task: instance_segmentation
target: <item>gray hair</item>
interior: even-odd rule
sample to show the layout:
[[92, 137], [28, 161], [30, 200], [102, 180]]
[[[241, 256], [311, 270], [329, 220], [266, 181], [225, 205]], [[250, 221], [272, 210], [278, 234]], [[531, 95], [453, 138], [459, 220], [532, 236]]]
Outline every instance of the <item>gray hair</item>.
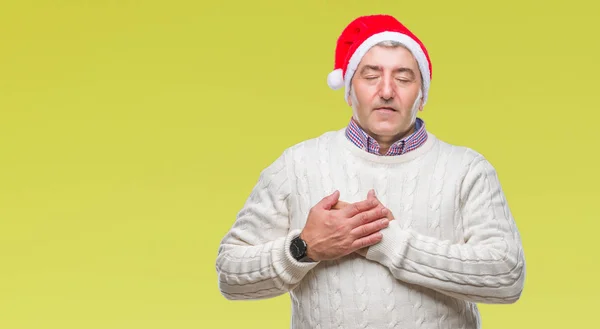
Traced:
[[380, 46], [388, 48], [392, 48], [401, 47], [409, 49], [405, 46], [405, 45], [397, 41], [391, 40], [385, 40], [376, 44], [375, 46]]

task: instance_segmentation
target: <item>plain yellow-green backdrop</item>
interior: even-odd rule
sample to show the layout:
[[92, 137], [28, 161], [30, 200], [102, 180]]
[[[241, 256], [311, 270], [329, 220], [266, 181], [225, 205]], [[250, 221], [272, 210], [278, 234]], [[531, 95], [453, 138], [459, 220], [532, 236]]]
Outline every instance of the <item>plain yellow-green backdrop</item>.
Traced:
[[522, 299], [512, 305], [480, 305], [484, 328], [597, 328], [599, 283], [598, 143], [599, 11], [592, 1], [316, 1], [117, 1], [13, 0], [0, 3], [0, 329], [235, 328], [285, 328], [289, 326], [289, 296], [259, 301], [229, 302], [219, 294], [214, 263], [218, 246], [263, 169], [292, 144], [344, 126], [351, 115], [341, 92], [328, 89], [325, 76], [332, 70], [336, 38], [349, 21], [362, 14], [385, 13], [395, 15], [419, 36], [428, 48], [434, 66], [430, 100], [421, 115], [430, 131], [449, 143], [469, 146], [485, 155], [496, 167], [523, 239], [528, 274]]

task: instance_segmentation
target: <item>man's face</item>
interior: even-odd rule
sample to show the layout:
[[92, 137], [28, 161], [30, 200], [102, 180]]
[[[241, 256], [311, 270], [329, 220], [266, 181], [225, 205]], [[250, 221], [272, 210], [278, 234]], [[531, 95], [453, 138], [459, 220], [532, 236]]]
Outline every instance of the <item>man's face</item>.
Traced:
[[417, 111], [422, 110], [421, 89], [421, 77], [417, 62], [409, 50], [403, 47], [388, 47], [374, 46], [363, 57], [352, 79], [349, 104], [353, 109], [354, 118], [367, 133], [386, 139], [401, 138], [410, 133], [411, 125], [415, 123]]

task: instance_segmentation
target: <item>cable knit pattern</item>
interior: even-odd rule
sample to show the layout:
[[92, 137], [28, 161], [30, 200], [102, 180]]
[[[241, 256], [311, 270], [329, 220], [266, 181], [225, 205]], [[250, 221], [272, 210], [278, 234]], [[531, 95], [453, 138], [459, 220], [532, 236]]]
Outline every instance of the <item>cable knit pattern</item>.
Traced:
[[394, 280], [389, 271], [380, 271], [382, 286], [382, 292], [381, 297], [383, 301], [383, 306], [386, 315], [387, 313], [389, 317], [387, 324], [387, 328], [396, 328], [398, 321], [398, 316], [396, 308], [396, 302], [394, 294], [394, 286], [395, 288]]
[[433, 174], [433, 193], [432, 201], [430, 205], [431, 210], [433, 215], [429, 222], [429, 228], [434, 229], [440, 224], [441, 216], [440, 208], [443, 196], [442, 192], [444, 184], [444, 179], [447, 168], [447, 162], [450, 154], [455, 148], [450, 148], [450, 152], [445, 152], [440, 148], [435, 167]]
[[[220, 292], [228, 299], [263, 299], [290, 293], [292, 302], [292, 329], [322, 328], [482, 328], [477, 303], [512, 303], [518, 300], [522, 292], [525, 276], [525, 261], [519, 233], [503, 192], [495, 169], [482, 155], [469, 148], [450, 145], [429, 134], [425, 144], [412, 151], [398, 156], [379, 156], [360, 149], [345, 138], [344, 130], [333, 131], [289, 147], [270, 165], [261, 172], [257, 183], [219, 247], [216, 263]], [[365, 258], [354, 253], [334, 261], [301, 263], [291, 257], [289, 250], [291, 240], [300, 233], [312, 206], [334, 190], [339, 189], [341, 201], [352, 202], [363, 200], [371, 187], [396, 218], [383, 231], [383, 240], [369, 248]]]
[[425, 320], [424, 315], [421, 309], [423, 296], [418, 290], [418, 287], [414, 287], [410, 289], [409, 295], [409, 299], [413, 306], [413, 312], [414, 328], [420, 328]]
[[[306, 163], [306, 152], [293, 152], [295, 170], [293, 171], [296, 184], [296, 190], [295, 198], [297, 201], [297, 206], [300, 212], [308, 213], [307, 205], [311, 203], [307, 200], [310, 196], [308, 192], [309, 188], [308, 177], [308, 168], [302, 164]], [[311, 314], [312, 312], [310, 301], [299, 303], [300, 314]], [[306, 285], [301, 285], [298, 292], [304, 302], [306, 296], [310, 294], [310, 287]], [[307, 322], [312, 319], [302, 315], [299, 319], [300, 327], [305, 327]], [[300, 149], [305, 145], [299, 145]]]
[[412, 227], [413, 217], [413, 213], [412, 215], [414, 200], [414, 195], [421, 168], [420, 163], [423, 158], [421, 157], [414, 160], [414, 167], [405, 175], [406, 179], [404, 182], [403, 191], [403, 215], [407, 218], [403, 221], [403, 225], [404, 229]]
[[342, 297], [340, 287], [340, 268], [339, 263], [336, 259], [335, 261], [330, 261], [327, 267], [328, 283], [328, 288], [330, 289], [325, 290], [330, 293], [329, 299], [330, 307], [329, 311], [331, 320], [331, 327], [329, 328], [342, 329], [343, 327], [343, 314], [341, 306], [342, 304]]
[[[328, 287], [327, 291], [330, 293], [329, 302], [329, 310], [331, 322], [331, 328], [342, 329], [343, 325], [342, 299], [340, 285], [340, 267], [338, 259], [326, 263], [326, 271]], [[334, 192], [333, 181], [331, 175], [331, 167], [333, 163], [330, 159], [330, 144], [325, 140], [317, 140], [317, 141], [320, 176], [322, 185], [321, 187], [324, 195], [328, 195]]]
[[[394, 294], [395, 280], [389, 271], [380, 271], [380, 277], [383, 303], [382, 305], [386, 315], [389, 317], [386, 328], [396, 328], [398, 324], [398, 316], [396, 308], [396, 302]], [[389, 204], [389, 202], [394, 196], [393, 192], [388, 189], [390, 185], [394, 186], [395, 177], [390, 177], [390, 166], [386, 164], [376, 167], [375, 172], [379, 174], [376, 181], [374, 189], [375, 189], [377, 197], [382, 203]], [[389, 183], [392, 179], [392, 184]]]
[[310, 296], [310, 311], [309, 313], [311, 317], [311, 328], [320, 329], [321, 327], [320, 311], [319, 298], [320, 293], [318, 289], [319, 283], [316, 276], [314, 271], [310, 271], [308, 274], [308, 286], [309, 290], [308, 293]]
[[[368, 296], [368, 292], [366, 291], [367, 279], [364, 272], [364, 263], [361, 259], [357, 259], [355, 255], [351, 255], [354, 259], [351, 260], [351, 268], [354, 275], [354, 302], [359, 311], [356, 314], [356, 328], [366, 328], [368, 325], [367, 316]], [[354, 157], [352, 157], [349, 151], [345, 150], [346, 155], [344, 156], [348, 159], [345, 172], [347, 175], [347, 181], [349, 186], [349, 190], [346, 197], [353, 201], [357, 201], [362, 198], [366, 198], [366, 194], [363, 196], [359, 196], [359, 188], [360, 184], [359, 177], [359, 165]]]
[[[454, 301], [456, 305], [456, 310], [458, 313], [458, 318], [464, 318], [465, 312], [466, 304], [463, 300], [455, 299]], [[459, 321], [457, 325], [457, 329], [465, 329], [466, 327], [466, 321]]]
[[[449, 312], [448, 307], [449, 306], [444, 303], [438, 303], [440, 302], [437, 303], [439, 315], [439, 321], [438, 319], [439, 327], [441, 328], [445, 327], [444, 323], [445, 324], [448, 318], [448, 314]], [[436, 292], [436, 300], [440, 300], [444, 298], [439, 298], [438, 295], [439, 293]]]
[[333, 193], [333, 183], [331, 179], [330, 170], [331, 161], [329, 161], [329, 157], [330, 153], [328, 144], [321, 141], [317, 146], [318, 148], [318, 154], [319, 168], [322, 187], [321, 185], [322, 192], [326, 195]]

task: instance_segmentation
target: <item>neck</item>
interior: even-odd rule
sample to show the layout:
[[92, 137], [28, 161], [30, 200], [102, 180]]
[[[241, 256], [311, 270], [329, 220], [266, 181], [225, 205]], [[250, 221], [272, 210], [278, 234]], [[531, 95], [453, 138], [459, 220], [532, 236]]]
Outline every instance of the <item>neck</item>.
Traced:
[[346, 134], [346, 128], [339, 130], [338, 140], [345, 151], [347, 151], [352, 155], [372, 163], [387, 164], [397, 164], [411, 161], [430, 151], [432, 146], [436, 144], [437, 140], [435, 136], [429, 133], [426, 133], [427, 135], [423, 144], [417, 148], [409, 152], [400, 155], [392, 156], [383, 156], [370, 153], [359, 148], [350, 140]]
[[357, 121], [353, 118], [352, 118], [358, 126], [362, 129], [371, 137], [376, 140], [379, 146], [379, 153], [383, 155], [387, 153], [390, 147], [396, 142], [400, 140], [409, 136], [415, 132], [416, 122], [413, 122], [406, 131], [397, 134], [392, 136], [382, 135], [378, 135], [370, 131], [364, 127]]
[[375, 134], [371, 133], [370, 135], [378, 142], [380, 149], [380, 154], [386, 154], [389, 149], [391, 145], [400, 140], [409, 136], [414, 132], [415, 128], [415, 124], [412, 124], [406, 132], [401, 133], [394, 136], [379, 136]]

